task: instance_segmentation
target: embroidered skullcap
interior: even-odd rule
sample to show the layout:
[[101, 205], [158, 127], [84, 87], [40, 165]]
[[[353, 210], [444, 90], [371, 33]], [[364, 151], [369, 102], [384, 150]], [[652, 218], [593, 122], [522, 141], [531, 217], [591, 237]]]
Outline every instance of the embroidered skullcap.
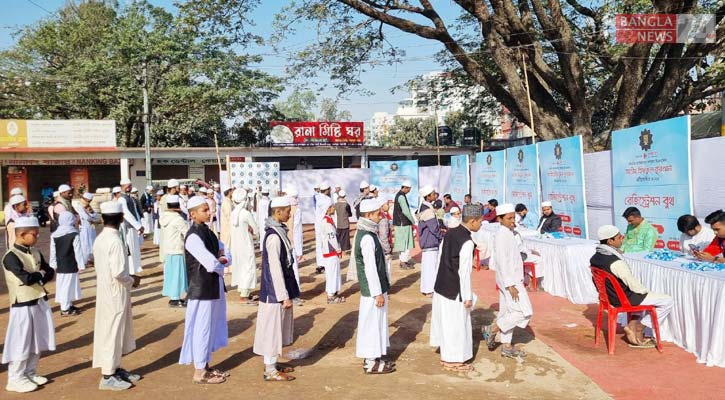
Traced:
[[338, 197], [346, 197], [346, 192], [344, 190], [340, 190], [338, 193]]
[[372, 192], [376, 191], [377, 189], [378, 191], [378, 187], [374, 185], [370, 185], [369, 187], [369, 191]]
[[156, 193], [156, 195], [164, 196], [162, 195], [164, 195], [164, 191], [161, 189], [159, 189]]
[[131, 189], [131, 193], [136, 193], [138, 192], [138, 188], [134, 187]]
[[373, 212], [378, 210], [384, 205], [384, 200], [375, 198], [366, 199], [361, 201], [360, 206], [360, 213], [366, 213]]
[[15, 220], [15, 229], [24, 228], [39, 228], [39, 222], [37, 218], [33, 216], [29, 217], [21, 217]]
[[460, 213], [461, 212], [459, 208], [457, 207], [452, 207], [450, 210], [450, 214]]
[[279, 196], [281, 197], [276, 197], [271, 200], [270, 207], [273, 208], [287, 207], [291, 205], [289, 198], [286, 196]]
[[294, 187], [290, 187], [285, 190], [285, 192], [286, 194], [291, 197], [297, 197], [298, 195], [298, 190]]
[[188, 210], [192, 210], [200, 206], [205, 205], [207, 204], [206, 200], [204, 197], [200, 196], [194, 196], [189, 199], [187, 206]]
[[515, 208], [513, 204], [509, 203], [505, 203], [496, 207], [495, 209], [497, 216], [502, 216], [510, 213], [514, 213], [515, 212]]
[[371, 185], [366, 181], [361, 181], [361, 182], [359, 186], [360, 189], [368, 188]]
[[126, 178], [120, 181], [120, 185], [122, 186], [129, 185], [132, 183], [130, 179]]
[[616, 227], [612, 225], [604, 225], [599, 228], [597, 232], [597, 236], [599, 240], [607, 240], [614, 237], [620, 233], [617, 227]]
[[93, 194], [89, 192], [85, 192], [83, 195], [83, 198], [90, 201], [93, 200], [94, 196]]
[[180, 199], [178, 195], [168, 195], [166, 200], [167, 204], [172, 203], [180, 203]]
[[475, 218], [482, 217], [483, 213], [483, 209], [481, 205], [477, 204], [470, 204], [468, 205], [464, 205], [462, 211], [462, 217], [470, 217]]
[[240, 203], [246, 199], [247, 195], [247, 191], [243, 189], [237, 188], [239, 189], [235, 189], [232, 195], [232, 200], [236, 203]]
[[436, 191], [435, 190], [431, 185], [430, 185], [426, 185], [419, 189], [419, 193], [422, 199], [423, 198]]
[[330, 187], [329, 183], [325, 182], [323, 182], [319, 184], [319, 189], [323, 191], [329, 189], [330, 189]]
[[121, 187], [117, 186], [112, 188], [112, 194], [120, 193], [121, 191]]
[[541, 203], [541, 207], [543, 208], [544, 207], [552, 207], [552, 202], [550, 201], [545, 201]]
[[101, 210], [101, 214], [119, 214], [123, 212], [121, 204], [115, 201], [108, 201], [103, 203], [102, 203], [100, 207]]
[[21, 188], [17, 187], [15, 187], [10, 191], [10, 195], [12, 196], [17, 195], [22, 195], [23, 193]]
[[59, 186], [58, 191], [59, 193], [63, 193], [72, 190], [72, 189], [69, 185], [65, 184], [63, 184]]
[[26, 201], [25, 197], [21, 195], [15, 195], [10, 198], [9, 202], [11, 206], [14, 206], [18, 204], [23, 203]]
[[167, 183], [167, 187], [172, 188], [180, 186], [178, 180], [174, 179], [170, 179]]

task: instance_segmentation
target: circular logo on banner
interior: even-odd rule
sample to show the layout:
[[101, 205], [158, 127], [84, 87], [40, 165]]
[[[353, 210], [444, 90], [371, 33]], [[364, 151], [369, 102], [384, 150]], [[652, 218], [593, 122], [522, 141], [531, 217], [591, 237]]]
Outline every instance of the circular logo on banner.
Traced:
[[522, 163], [523, 163], [524, 159], [524, 154], [523, 150], [519, 150], [518, 153], [517, 157], [519, 162]]
[[399, 168], [397, 164], [398, 163], [392, 163], [390, 167], [391, 171], [397, 171]]
[[492, 155], [488, 154], [490, 155], [487, 155], [486, 160], [487, 165], [489, 165], [489, 167], [492, 163]]
[[640, 136], [639, 141], [640, 146], [643, 151], [648, 151], [650, 150], [653, 143], [653, 136], [650, 130], [649, 129], [645, 129], [641, 132]]
[[558, 143], [557, 142], [554, 148], [554, 153], [555, 157], [557, 160], [561, 160], [562, 156], [562, 148], [560, 144]]
[[6, 128], [8, 135], [12, 136], [13, 137], [17, 135], [19, 129], [17, 124], [16, 122], [11, 120], [7, 124]]

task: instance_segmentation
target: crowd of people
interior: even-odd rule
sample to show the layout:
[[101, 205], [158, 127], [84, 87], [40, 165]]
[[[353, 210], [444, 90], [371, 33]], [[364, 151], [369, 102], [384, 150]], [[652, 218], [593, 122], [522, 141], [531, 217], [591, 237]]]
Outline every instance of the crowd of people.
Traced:
[[[186, 309], [180, 364], [193, 366], [192, 382], [199, 384], [219, 384], [229, 379], [229, 372], [211, 367], [212, 353], [228, 345], [226, 283], [236, 288], [241, 304], [258, 307], [253, 352], [262, 357], [265, 381], [293, 381], [294, 366], [277, 362], [283, 348], [294, 341], [294, 307], [304, 305], [299, 268], [304, 255], [302, 217], [297, 188], [289, 187], [271, 197], [268, 189], [215, 185], [195, 188], [171, 179], [162, 190], [149, 186], [140, 194], [126, 178], [106, 196], [87, 192], [74, 201], [72, 187], [61, 184], [48, 211], [52, 229], [48, 261], [36, 247], [40, 226], [22, 192], [14, 188], [5, 211], [7, 252], [2, 259], [11, 308], [2, 361], [9, 364], [7, 391], [30, 392], [48, 382], [37, 371], [40, 352], [55, 350], [54, 324], [45, 285], [55, 279], [55, 297], [62, 318], [80, 315], [81, 310], [72, 304], [82, 297], [78, 273], [93, 266], [96, 278], [96, 311], [93, 335], [93, 368], [101, 368], [100, 390], [127, 390], [143, 377], [121, 368], [122, 356], [135, 349], [131, 293], [142, 281], [141, 247], [151, 233], [163, 268], [163, 293], [170, 307]], [[466, 195], [462, 206], [430, 185], [419, 188], [420, 206], [412, 211], [408, 197], [412, 184], [404, 181], [392, 201], [382, 200], [376, 186], [361, 181], [358, 194], [351, 205], [344, 190], [322, 182], [313, 188], [316, 274], [324, 274], [327, 304], [333, 306], [347, 302], [341, 294], [341, 259], [349, 257], [347, 280], [359, 282], [360, 297], [355, 352], [366, 374], [394, 373], [397, 364], [386, 357], [389, 345], [388, 302], [393, 254], [398, 254], [399, 269], [416, 268], [411, 253], [417, 242], [421, 250], [420, 293], [432, 301], [430, 346], [439, 348], [442, 368], [458, 372], [472, 371], [473, 350], [471, 311], [477, 302], [470, 276], [481, 258], [494, 270], [499, 291], [499, 311], [495, 320], [483, 328], [483, 337], [491, 351], [501, 342], [501, 356], [523, 360], [527, 351], [512, 344], [514, 328], [525, 328], [534, 314], [527, 292], [528, 275], [523, 262], [539, 262], [538, 253], [526, 247], [520, 232], [529, 228], [542, 233], [560, 231], [562, 220], [549, 202], [543, 202], [540, 221], [528, 221], [526, 204], [500, 204], [494, 198], [481, 205]], [[610, 224], [597, 229], [599, 244], [590, 265], [614, 275], [632, 305], [654, 305], [659, 319], [664, 320], [674, 305], [671, 296], [649, 292], [633, 275], [622, 254], [653, 250], [658, 231], [632, 206], [623, 215], [629, 226], [624, 234]], [[682, 216], [678, 221], [683, 250], [702, 260], [724, 263], [725, 211], [709, 214], [703, 227], [693, 215]], [[648, 315], [622, 323], [627, 341], [634, 347], [647, 348], [656, 345], [651, 337], [652, 321]], [[493, 236], [491, 243], [480, 238], [485, 224]], [[612, 287], [606, 289], [612, 305], [620, 303]], [[357, 222], [351, 236], [351, 217]], [[96, 237], [96, 223], [104, 227]]]

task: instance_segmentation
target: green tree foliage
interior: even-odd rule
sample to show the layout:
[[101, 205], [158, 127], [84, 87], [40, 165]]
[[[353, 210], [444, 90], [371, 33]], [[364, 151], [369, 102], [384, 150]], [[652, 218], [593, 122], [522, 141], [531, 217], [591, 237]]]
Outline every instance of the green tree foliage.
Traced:
[[436, 126], [434, 118], [416, 119], [406, 119], [396, 116], [392, 125], [391, 125], [387, 134], [382, 136], [378, 139], [382, 147], [414, 146], [436, 145], [435, 136]]
[[352, 115], [350, 111], [346, 110], [339, 110], [337, 106], [337, 101], [333, 99], [326, 98], [321, 101], [320, 108], [320, 114], [318, 120], [323, 121], [349, 121], [352, 119]]
[[310, 90], [303, 90], [299, 88], [295, 88], [285, 101], [279, 101], [275, 103], [276, 110], [283, 116], [283, 120], [290, 121], [315, 121], [315, 115], [314, 111], [317, 104], [317, 98], [314, 92]]
[[247, 44], [256, 38], [236, 32], [220, 32], [203, 23], [195, 8], [182, 5], [177, 16], [143, 1], [134, 1], [124, 7], [115, 6], [115, 2], [92, 0], [76, 4], [70, 2], [56, 14], [19, 32], [17, 45], [0, 54], [0, 115], [7, 118], [90, 119], [116, 119], [118, 145], [127, 147], [143, 145], [143, 109], [142, 86], [147, 85], [152, 112], [152, 146], [213, 146], [213, 134], [218, 134], [221, 144], [253, 144], [266, 134], [268, 121], [277, 115], [271, 104], [282, 89], [279, 79], [250, 68], [260, 58], [236, 53], [231, 47]]

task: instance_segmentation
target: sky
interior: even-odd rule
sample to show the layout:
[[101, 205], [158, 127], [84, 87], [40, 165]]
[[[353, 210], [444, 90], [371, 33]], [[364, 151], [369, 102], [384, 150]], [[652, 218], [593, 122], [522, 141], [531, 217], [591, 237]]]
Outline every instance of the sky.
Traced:
[[[397, 91], [391, 95], [391, 89], [404, 83], [417, 76], [443, 69], [433, 58], [434, 54], [443, 49], [442, 45], [410, 35], [392, 28], [388, 28], [389, 40], [406, 50], [406, 62], [392, 66], [380, 66], [362, 74], [361, 79], [365, 88], [375, 94], [369, 96], [352, 93], [344, 94], [339, 100], [337, 90], [331, 87], [329, 78], [323, 76], [313, 81], [303, 83], [314, 91], [327, 84], [328, 88], [323, 91], [320, 97], [334, 98], [338, 100], [338, 109], [349, 110], [356, 121], [368, 122], [375, 112], [395, 112], [399, 101], [407, 97], [406, 91]], [[12, 33], [24, 25], [36, 23], [42, 19], [51, 17], [68, 0], [1, 0], [3, 9], [0, 19], [0, 49], [10, 48], [16, 41]], [[275, 14], [288, 2], [284, 0], [263, 0], [263, 5], [254, 11], [252, 17], [256, 24], [250, 31], [265, 38], [269, 37], [273, 29], [270, 22]], [[254, 67], [276, 76], [284, 76], [284, 69], [287, 61], [285, 52], [276, 53], [271, 47], [264, 46], [247, 49], [248, 53], [265, 55], [263, 61]], [[286, 49], [300, 49], [315, 40], [317, 33], [313, 30], [300, 30], [296, 36], [284, 40], [282, 47]], [[456, 6], [452, 6], [449, 0], [433, 0], [442, 16], [452, 18], [457, 13]], [[174, 11], [173, 0], [149, 0], [153, 4]], [[122, 4], [133, 0], [118, 0]], [[283, 99], [289, 90], [282, 94]]]

